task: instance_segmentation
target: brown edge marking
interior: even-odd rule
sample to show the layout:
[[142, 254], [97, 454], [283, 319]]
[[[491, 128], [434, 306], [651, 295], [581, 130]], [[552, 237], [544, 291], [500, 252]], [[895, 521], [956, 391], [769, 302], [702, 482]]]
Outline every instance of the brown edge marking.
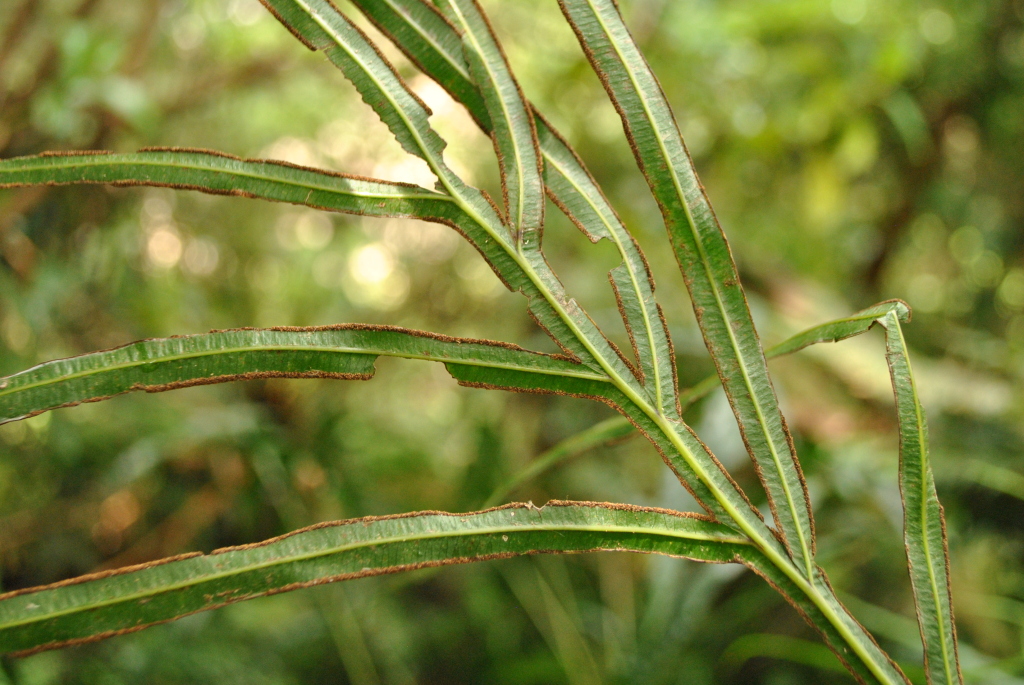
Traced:
[[264, 7], [298, 40], [303, 44], [311, 51], [316, 52], [319, 48], [304, 36], [294, 27], [284, 19], [270, 3], [269, 0], [259, 0]]
[[[625, 308], [621, 293], [613, 275], [614, 269], [608, 272], [608, 279], [612, 289], [623, 324], [626, 330], [631, 347], [636, 361], [635, 365], [620, 352], [617, 347], [615, 348], [619, 355], [641, 385], [646, 386], [646, 376], [643, 366], [643, 361], [641, 357], [629, 316]], [[653, 339], [651, 343], [653, 356]]]
[[946, 575], [946, 590], [947, 600], [949, 604], [950, 620], [952, 631], [952, 644], [954, 660], [956, 666], [959, 682], [963, 683], [963, 676], [959, 656], [958, 641], [951, 585], [950, 560], [944, 508], [938, 501], [937, 492], [936, 494], [936, 500], [939, 510], [939, 518], [941, 529]]
[[95, 156], [108, 155], [117, 154], [108, 150], [69, 150], [67, 151], [45, 151], [36, 155], [31, 155], [19, 157], [11, 158], [12, 160], [21, 159], [28, 159], [34, 157], [48, 158], [57, 157]]
[[811, 500], [807, 483], [800, 461], [797, 457], [795, 444], [786, 419], [780, 408], [779, 415], [783, 432], [789, 448], [795, 472], [802, 491], [808, 514], [809, 542], [811, 561], [815, 566], [814, 559], [817, 551], [816, 544], [816, 527], [811, 506]]
[[678, 368], [674, 345], [663, 310], [660, 304], [655, 302], [661, 326], [665, 331], [667, 347], [667, 352], [670, 363], [672, 375], [672, 391], [675, 399], [676, 415], [682, 419], [684, 409], [681, 402], [679, 387]]
[[[21, 589], [0, 595], [0, 602], [22, 595], [52, 590], [139, 571], [185, 560], [263, 547], [293, 536], [324, 528], [373, 523], [378, 521], [426, 516], [441, 516], [464, 518], [506, 509], [543, 509], [548, 506], [559, 508], [581, 506], [639, 513], [654, 513], [714, 523], [711, 518], [694, 513], [627, 504], [600, 502], [552, 500], [538, 508], [531, 503], [511, 503], [475, 512], [455, 513], [429, 510], [384, 516], [372, 516], [342, 521], [323, 522], [256, 543], [218, 549], [206, 554], [199, 552], [188, 553], [145, 563], [84, 575], [47, 585]], [[444, 560], [399, 565], [330, 576], [311, 581], [292, 583], [267, 591], [232, 597], [200, 609], [173, 617], [125, 629], [109, 631], [87, 637], [54, 642], [6, 654], [13, 658], [23, 658], [39, 652], [70, 646], [92, 643], [109, 638], [139, 631], [152, 626], [168, 623], [201, 612], [219, 608], [242, 601], [340, 581], [437, 567], [539, 554], [580, 554], [601, 551], [655, 554], [705, 563], [742, 563], [740, 555], [736, 555], [732, 562], [701, 559], [694, 557], [618, 547], [595, 547], [590, 549], [570, 550], [545, 549], [459, 557]]]
[[[668, 225], [671, 213], [668, 206], [662, 201], [661, 194], [655, 190], [649, 171], [638, 146], [630, 122], [630, 118], [619, 101], [608, 75], [599, 63], [597, 58], [563, 0], [559, 0], [559, 5], [567, 21], [571, 26], [584, 52], [603, 85], [624, 126], [625, 133], [637, 163], [645, 177]], [[727, 354], [722, 354], [723, 348], [709, 338], [703, 319], [703, 309], [692, 295], [692, 277], [680, 261], [685, 283], [691, 292], [691, 298], [700, 328], [717, 369], [731, 406], [738, 418], [736, 399], [730, 389], [730, 385], [723, 370], [723, 364], [720, 360], [720, 356], [732, 356]], [[723, 231], [707, 196], [706, 191], [693, 170], [692, 159], [680, 134], [680, 140], [692, 173], [697, 182], [701, 195], [727, 251], [735, 278], [734, 286], [742, 299], [747, 313], [747, 319], [753, 327], [749, 312], [749, 304], [742, 288], [739, 284], [735, 261], [728, 241]], [[778, 509], [776, 503], [746, 432], [744, 422], [738, 419], [739, 429], [747, 451], [754, 465], [756, 474], [763, 487], [774, 520], [779, 522]], [[777, 397], [771, 377], [767, 372], [767, 366], [756, 330], [752, 328], [765, 372], [772, 395]], [[780, 525], [779, 530], [769, 527], [784, 546], [791, 557], [795, 553], [784, 531]], [[648, 66], [649, 75], [667, 104], [667, 100], [659, 82]], [[809, 521], [814, 521], [809, 499], [805, 498], [805, 508]], [[793, 442], [783, 421], [782, 429], [786, 436], [787, 442], [792, 450]], [[801, 489], [806, 493], [806, 485], [803, 481], [802, 474], [797, 466], [796, 471], [801, 482]], [[789, 453], [793, 463], [797, 465], [798, 459], [794, 450]], [[732, 321], [723, 317], [723, 325], [730, 326]], [[705, 271], [705, 276], [709, 281], [713, 280], [711, 274]], [[780, 480], [785, 480], [785, 473], [779, 473]], [[673, 124], [678, 134], [678, 126], [673, 117]], [[679, 249], [674, 250], [679, 262]], [[794, 521], [794, 525], [799, 526], [799, 521]], [[813, 534], [813, 522], [810, 528]], [[670, 240], [673, 235], [669, 230]], [[815, 545], [812, 539], [811, 546]]]
[[137, 149], [138, 153], [182, 153], [206, 155], [221, 157], [236, 161], [246, 161], [240, 157], [221, 151], [204, 148], [200, 148], [169, 146], [148, 146]]

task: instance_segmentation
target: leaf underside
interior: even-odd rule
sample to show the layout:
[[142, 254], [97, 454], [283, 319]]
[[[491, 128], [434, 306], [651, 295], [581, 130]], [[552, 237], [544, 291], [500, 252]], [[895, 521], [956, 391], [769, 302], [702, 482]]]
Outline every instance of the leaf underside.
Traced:
[[699, 516], [633, 506], [554, 501], [542, 508], [520, 503], [468, 515], [430, 512], [320, 524], [260, 543], [215, 551], [209, 555], [193, 554], [80, 578], [53, 585], [0, 595], [0, 653], [24, 654], [118, 635], [194, 613], [261, 596], [334, 581], [422, 568], [538, 553], [613, 550], [655, 553], [721, 563], [757, 557], [746, 541], [731, 530]]

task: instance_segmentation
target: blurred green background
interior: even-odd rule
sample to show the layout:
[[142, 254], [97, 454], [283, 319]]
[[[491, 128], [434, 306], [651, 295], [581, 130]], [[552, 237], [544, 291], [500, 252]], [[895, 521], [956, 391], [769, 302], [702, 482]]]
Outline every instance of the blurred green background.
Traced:
[[[954, 597], [966, 676], [974, 683], [1024, 683], [1024, 451], [1021, 424], [1024, 349], [1024, 0], [620, 0], [631, 26], [660, 77], [737, 258], [763, 340], [770, 345], [805, 327], [891, 297], [905, 298], [916, 310], [907, 331], [931, 428], [935, 469], [948, 520]], [[118, 398], [0, 426], [0, 580], [5, 591], [188, 551], [256, 541], [318, 521], [423, 509], [472, 510], [545, 448], [612, 415], [606, 407], [580, 400], [459, 388], [438, 365], [382, 358], [372, 382], [258, 381]], [[604, 554], [511, 560], [351, 582], [248, 602], [101, 643], [0, 662], [0, 683], [603, 683], [853, 683], [794, 611], [749, 571], [664, 558]], [[153, 189], [73, 187], [0, 191], [0, 375], [43, 361], [153, 337], [228, 327], [373, 322], [511, 341], [541, 351], [554, 348], [468, 245], [440, 226], [329, 215], [289, 206]], [[0, 158], [81, 147], [128, 151], [151, 145], [203, 147], [430, 185], [425, 165], [405, 155], [338, 71], [300, 45], [254, 0], [4, 0], [0, 5]], [[918, 681], [921, 657], [902, 546], [895, 421], [880, 333], [772, 361], [775, 383], [798, 445], [817, 514], [820, 561], [858, 616]], [[675, 340], [681, 383], [686, 387], [712, 371], [656, 208], [622, 138], [621, 126], [553, 0], [484, 0], [526, 92], [575, 145], [647, 252]], [[685, 508], [693, 505], [648, 444], [635, 437], [579, 456], [514, 491], [516, 500], [585, 499]], [[549, 204], [545, 251], [570, 290], [621, 346], [629, 348], [605, 274], [617, 261], [608, 244], [591, 245]], [[454, 167], [493, 193], [500, 193], [490, 143], [440, 91], [386, 45], [415, 90], [431, 105]], [[760, 505], [764, 501], [721, 393], [690, 410], [689, 420]]]

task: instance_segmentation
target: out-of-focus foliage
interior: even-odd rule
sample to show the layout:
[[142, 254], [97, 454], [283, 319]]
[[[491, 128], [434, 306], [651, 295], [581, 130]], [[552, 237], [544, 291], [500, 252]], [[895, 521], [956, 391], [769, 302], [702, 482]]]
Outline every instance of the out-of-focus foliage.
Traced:
[[[904, 297], [917, 314], [907, 331], [931, 428], [935, 467], [948, 516], [954, 597], [968, 680], [997, 683], [1024, 677], [1021, 628], [1024, 623], [1024, 471], [1020, 382], [1024, 357], [1024, 7], [1022, 0], [920, 2], [865, 0], [623, 0], [623, 8], [682, 121], [684, 135], [734, 248], [765, 343], [885, 298]], [[424, 509], [471, 510], [546, 447], [611, 415], [593, 402], [458, 388], [438, 365], [382, 359], [374, 382], [256, 381], [83, 405], [0, 427], [0, 558], [4, 591], [187, 551], [261, 540], [314, 521]], [[845, 678], [799, 617], [761, 581], [738, 568], [606, 553], [589, 557], [522, 559], [361, 581], [254, 601], [98, 644], [1, 663], [0, 682], [533, 683], [813, 683]], [[475, 253], [451, 231], [422, 223], [347, 218], [263, 203], [166, 191], [78, 187], [2, 191], [0, 204], [0, 373], [143, 338], [237, 326], [386, 323], [551, 349], [551, 344]], [[406, 156], [338, 72], [296, 43], [255, 0], [13, 0], [0, 4], [0, 158], [59, 149], [190, 145], [430, 185], [425, 165]], [[818, 513], [820, 561], [856, 613], [898, 659], [920, 663], [901, 536], [895, 422], [880, 333], [771, 362]], [[552, 1], [486, 2], [528, 96], [570, 137], [643, 245], [663, 292], [684, 293], [658, 213], [622, 137], [620, 123]], [[515, 499], [575, 498], [687, 508], [678, 485], [644, 441], [629, 439], [588, 453], [515, 490]], [[592, 245], [552, 210], [544, 244], [568, 288], [628, 348], [604, 274], [618, 259], [606, 244]], [[433, 110], [454, 167], [498, 193], [491, 146], [464, 113], [393, 51], [405, 76]], [[693, 409], [688, 417], [751, 493], [757, 483], [720, 394]], [[664, 299], [685, 386], [704, 377], [711, 367], [685, 298]]]

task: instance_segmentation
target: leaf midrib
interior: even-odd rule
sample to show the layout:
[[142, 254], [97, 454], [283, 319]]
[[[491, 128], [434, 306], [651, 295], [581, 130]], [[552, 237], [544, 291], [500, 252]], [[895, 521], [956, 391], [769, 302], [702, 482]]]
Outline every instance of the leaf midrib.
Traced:
[[[744, 538], [695, 532], [685, 534], [680, 531], [639, 526], [552, 524], [548, 525], [522, 524], [520, 525], [497, 526], [468, 530], [440, 532], [430, 531], [425, 533], [397, 536], [372, 540], [365, 540], [308, 553], [276, 558], [262, 563], [255, 563], [231, 570], [205, 575], [199, 578], [170, 584], [153, 589], [138, 592], [113, 599], [85, 604], [60, 611], [54, 611], [27, 619], [0, 624], [0, 631], [52, 619], [71, 614], [129, 602], [207, 583], [220, 579], [282, 565], [290, 564], [362, 548], [444, 538], [495, 535], [504, 533], [567, 532], [589, 532], [626, 533], [645, 536], [714, 542], [750, 546], [750, 541]], [[217, 556], [215, 552], [204, 556], [210, 558]]]

